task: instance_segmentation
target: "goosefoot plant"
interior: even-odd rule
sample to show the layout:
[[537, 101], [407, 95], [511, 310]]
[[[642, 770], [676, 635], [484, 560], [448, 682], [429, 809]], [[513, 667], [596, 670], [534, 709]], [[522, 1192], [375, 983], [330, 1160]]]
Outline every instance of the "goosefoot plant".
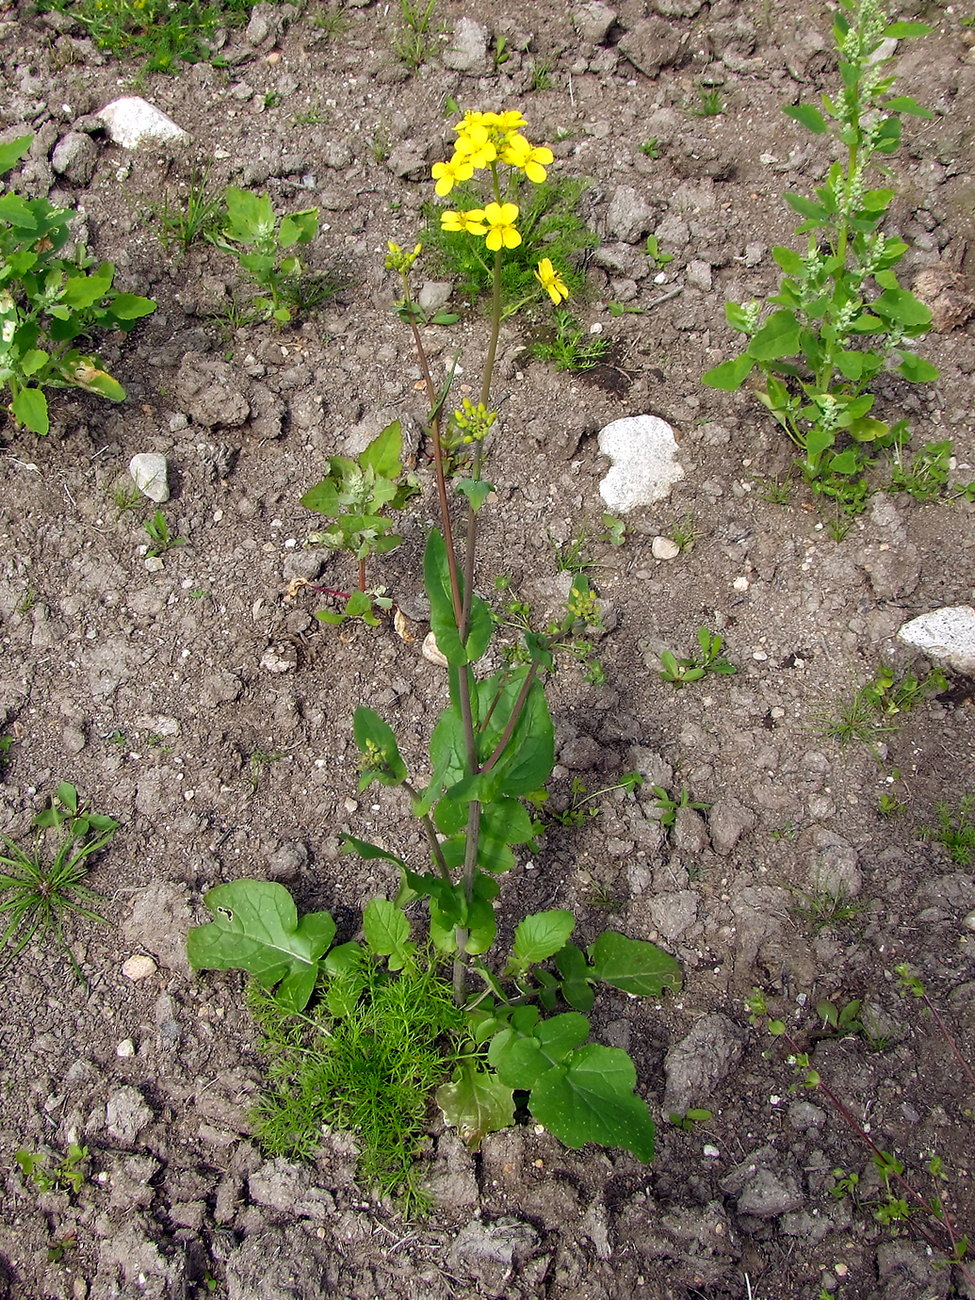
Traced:
[[241, 268], [263, 291], [253, 301], [253, 307], [261, 314], [283, 325], [292, 320], [292, 308], [301, 309], [303, 264], [293, 249], [311, 242], [318, 233], [318, 208], [302, 210], [278, 218], [268, 195], [258, 195], [230, 186], [224, 196], [226, 211], [219, 231], [210, 236], [217, 247], [235, 257]]
[[814, 198], [788, 193], [785, 200], [803, 219], [795, 233], [809, 236], [805, 252], [777, 246], [772, 255], [784, 274], [777, 294], [766, 303], [726, 303], [727, 322], [749, 340], [745, 352], [707, 372], [704, 383], [733, 393], [756, 371], [763, 385], [755, 393], [800, 451], [800, 470], [813, 491], [849, 515], [864, 510], [869, 491], [866, 475], [875, 451], [906, 439], [906, 424], [891, 425], [873, 415], [875, 381], [890, 369], [911, 383], [935, 380], [939, 371], [913, 351], [913, 343], [928, 331], [931, 311], [898, 282], [894, 269], [909, 247], [880, 229], [895, 193], [892, 188], [867, 189], [869, 174], [899, 147], [902, 115], [933, 116], [909, 97], [889, 94], [894, 78], [885, 73], [891, 61], [878, 55], [884, 41], [922, 35], [931, 30], [922, 23], [888, 21], [876, 0], [841, 0], [833, 26], [843, 90], [837, 98], [822, 96], [822, 109], [806, 104], [787, 107], [785, 113], [817, 135], [832, 132], [843, 152]]
[[[80, 388], [117, 402], [126, 398], [123, 386], [103, 368], [97, 357], [74, 345], [95, 330], [129, 331], [139, 319], [156, 310], [154, 300], [112, 290], [115, 268], [107, 261], [92, 269], [92, 261], [79, 249], [73, 260], [61, 254], [70, 239], [71, 211], [54, 207], [46, 198], [27, 199], [11, 191], [0, 196], [0, 386], [9, 392], [8, 410], [16, 424], [44, 436], [51, 429], [47, 391], [57, 388]], [[0, 177], [10, 171], [27, 153], [34, 137], [29, 135], [0, 145]]]
[[[445, 422], [420, 333], [409, 276], [420, 252], [391, 244], [386, 266], [399, 275], [404, 292], [396, 310], [413, 335], [427, 394], [441, 527], [429, 533], [423, 564], [431, 627], [448, 667], [449, 699], [433, 728], [429, 744], [429, 773], [421, 783], [411, 778], [391, 728], [369, 707], [356, 708], [352, 723], [361, 763], [360, 791], [375, 783], [404, 791], [424, 834], [430, 860], [418, 867], [377, 845], [346, 836], [346, 847], [368, 860], [388, 861], [400, 872], [396, 900], [373, 899], [364, 910], [364, 941], [332, 946], [336, 925], [325, 911], [300, 917], [289, 892], [277, 883], [244, 880], [216, 887], [205, 898], [215, 920], [189, 933], [189, 958], [195, 969], [243, 968], [287, 1010], [302, 1014], [316, 996], [340, 1023], [359, 1006], [362, 968], [381, 963], [389, 980], [414, 977], [418, 966], [431, 972], [461, 1014], [460, 1026], [445, 1024], [441, 1045], [445, 1077], [435, 1095], [445, 1119], [475, 1149], [487, 1133], [512, 1124], [519, 1096], [535, 1119], [571, 1148], [591, 1142], [624, 1148], [646, 1162], [653, 1156], [655, 1127], [647, 1106], [636, 1093], [636, 1067], [624, 1051], [588, 1041], [595, 986], [606, 985], [636, 996], [657, 997], [680, 982], [675, 959], [651, 943], [606, 930], [585, 946], [572, 942], [577, 920], [568, 909], [545, 910], [524, 917], [498, 953], [499, 877], [515, 866], [517, 847], [532, 844], [538, 829], [523, 801], [544, 786], [554, 766], [554, 732], [542, 680], [553, 663], [553, 636], [524, 630], [525, 661], [487, 672], [477, 670], [492, 641], [495, 621], [476, 589], [479, 516], [492, 486], [484, 477], [486, 443], [498, 415], [491, 391], [501, 320], [501, 270], [506, 251], [519, 246], [518, 206], [507, 198], [506, 183], [514, 171], [539, 184], [552, 154], [524, 138], [521, 113], [467, 113], [456, 128], [458, 140], [452, 159], [433, 168], [442, 193], [479, 172], [486, 175], [489, 200], [477, 208], [443, 213], [443, 224], [482, 240], [494, 263], [490, 331], [478, 402], [469, 401]], [[596, 600], [582, 577], [572, 588], [565, 622], [584, 627]], [[456, 445], [461, 431], [465, 453], [448, 480], [446, 448]], [[420, 939], [414, 939], [413, 904], [425, 907]], [[361, 1115], [355, 1125], [361, 1137], [369, 1126]]]

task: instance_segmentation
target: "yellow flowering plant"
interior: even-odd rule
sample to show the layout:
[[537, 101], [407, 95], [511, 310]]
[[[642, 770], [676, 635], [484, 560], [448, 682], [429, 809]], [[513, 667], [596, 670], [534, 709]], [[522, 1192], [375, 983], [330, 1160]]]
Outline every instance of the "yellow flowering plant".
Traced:
[[[425, 775], [413, 779], [391, 727], [370, 707], [355, 709], [352, 729], [360, 756], [360, 792], [375, 783], [404, 791], [429, 851], [412, 863], [377, 845], [346, 836], [345, 846], [365, 859], [393, 864], [401, 881], [395, 900], [373, 899], [363, 911], [364, 939], [330, 948], [336, 928], [327, 912], [300, 917], [287, 890], [275, 882], [241, 881], [217, 887], [206, 900], [216, 919], [190, 932], [189, 955], [194, 968], [248, 968], [285, 1012], [302, 1013], [318, 990], [321, 1021], [341, 1025], [375, 994], [368, 985], [407, 989], [420, 971], [441, 993], [434, 1029], [442, 1048], [442, 1080], [434, 1093], [444, 1117], [475, 1150], [486, 1134], [515, 1122], [515, 1092], [526, 1094], [532, 1117], [572, 1148], [591, 1142], [624, 1148], [645, 1162], [653, 1158], [655, 1127], [646, 1103], [636, 1094], [636, 1067], [624, 1051], [590, 1041], [589, 1013], [600, 984], [652, 999], [680, 985], [676, 959], [653, 944], [606, 930], [584, 948], [571, 941], [577, 918], [565, 908], [536, 912], [521, 918], [503, 952], [497, 952], [500, 877], [516, 866], [520, 847], [533, 847], [540, 828], [530, 812], [554, 768], [555, 738], [543, 683], [559, 646], [598, 621], [598, 603], [584, 574], [575, 573], [564, 616], [541, 633], [523, 627], [523, 655], [489, 671], [482, 668], [497, 622], [477, 590], [478, 517], [493, 495], [483, 469], [492, 444], [504, 433], [492, 394], [501, 316], [501, 268], [520, 248], [519, 207], [501, 187], [501, 167], [515, 168], [530, 179], [552, 159], [549, 151], [523, 142], [521, 113], [467, 113], [457, 128], [458, 148], [448, 166], [462, 171], [457, 155], [489, 176], [491, 198], [444, 216], [493, 255], [492, 306], [479, 395], [444, 417], [453, 371], [442, 388], [435, 383], [410, 278], [421, 251], [391, 246], [385, 263], [403, 285], [395, 310], [411, 332], [429, 406], [427, 429], [432, 449], [440, 522], [428, 535], [423, 563], [431, 632], [449, 675], [446, 702], [431, 730]], [[566, 288], [551, 259], [534, 270], [538, 287], [561, 300]], [[382, 1030], [397, 1042], [404, 1032], [400, 1016]], [[373, 1061], [385, 1050], [374, 1034], [365, 1045]], [[416, 903], [424, 907], [421, 936], [414, 940]], [[451, 176], [440, 169], [432, 179], [442, 189]], [[444, 1015], [451, 995], [461, 1017]], [[324, 1098], [318, 1129], [330, 1113]]]

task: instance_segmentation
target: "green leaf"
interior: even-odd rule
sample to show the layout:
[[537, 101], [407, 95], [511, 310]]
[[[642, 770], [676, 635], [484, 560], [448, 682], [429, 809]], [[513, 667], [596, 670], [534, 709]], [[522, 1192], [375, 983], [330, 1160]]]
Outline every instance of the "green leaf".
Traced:
[[[530, 686], [522, 712], [498, 765], [502, 777], [499, 794], [519, 796], [527, 794], [542, 787], [548, 779], [554, 765], [554, 730], [543, 686], [536, 679]], [[503, 709], [499, 706], [484, 737], [484, 749], [491, 752], [501, 737], [501, 724], [509, 718], [514, 702], [506, 700], [507, 707]], [[505, 694], [521, 687], [520, 675], [514, 674]], [[499, 725], [493, 726], [496, 717]]]
[[394, 903], [385, 899], [374, 899], [366, 907], [363, 914], [363, 926], [366, 942], [377, 955], [388, 957], [390, 970], [399, 970], [411, 959], [416, 945], [409, 942], [410, 928], [407, 918]]
[[828, 209], [821, 203], [817, 203], [802, 195], [787, 192], [784, 196], [788, 204], [797, 212], [804, 217], [816, 222], [824, 221], [829, 215]]
[[40, 349], [30, 349], [22, 355], [20, 362], [20, 371], [25, 378], [33, 375], [44, 366], [46, 362], [50, 360], [50, 354]]
[[753, 358], [746, 352], [735, 358], [724, 362], [706, 372], [702, 381], [709, 386], [728, 392], [737, 391], [754, 367]]
[[187, 954], [194, 969], [242, 969], [250, 973], [265, 990], [280, 984], [276, 998], [287, 1011], [303, 1011], [314, 990], [320, 960], [335, 934], [335, 923], [327, 912], [306, 914], [299, 922], [296, 906], [288, 890], [275, 882], [240, 880], [209, 890], [204, 901], [216, 918], [214, 922], [191, 929], [187, 937]]
[[0, 197], [0, 220], [4, 220], [26, 232], [38, 233], [38, 222], [32, 205], [20, 195], [9, 193]]
[[516, 927], [511, 959], [521, 968], [543, 961], [553, 956], [565, 946], [575, 926], [574, 914], [567, 910], [552, 910], [529, 915]]
[[365, 469], [373, 469], [376, 475], [394, 481], [402, 471], [402, 429], [400, 420], [396, 420], [387, 425], [367, 446], [359, 457], [359, 463]]
[[392, 730], [372, 709], [360, 705], [353, 714], [353, 727], [356, 743], [363, 757], [363, 771], [358, 788], [363, 791], [374, 779], [386, 786], [400, 785], [407, 778], [407, 768], [400, 755], [395, 735]]
[[231, 238], [249, 243], [259, 243], [273, 234], [275, 220], [273, 207], [269, 195], [258, 195], [231, 186], [226, 192], [227, 219], [224, 230]]
[[38, 389], [30, 388], [22, 388], [16, 395], [11, 403], [11, 409], [16, 421], [38, 435], [47, 435], [50, 427], [47, 400], [45, 394]]
[[803, 260], [800, 254], [794, 250], [783, 246], [775, 246], [772, 250], [772, 256], [779, 267], [790, 275], [802, 275], [805, 269]]
[[900, 113], [932, 120], [935, 115], [928, 109], [920, 104], [911, 97], [907, 96], [896, 96], [886, 101], [883, 105], [884, 111], [889, 112]]
[[802, 104], [792, 106], [786, 106], [783, 110], [786, 115], [802, 124], [815, 134], [822, 134], [827, 131], [828, 125], [821, 112], [813, 106]]
[[772, 314], [751, 341], [747, 350], [749, 356], [758, 361], [766, 361], [794, 355], [799, 348], [800, 324], [793, 312], [783, 309]]
[[33, 140], [34, 136], [30, 134], [0, 144], [0, 176], [11, 170], [27, 153]]
[[392, 862], [405, 869], [406, 865], [401, 858], [375, 845], [345, 833], [340, 833], [341, 851], [346, 852], [353, 852], [365, 860], [383, 859]]
[[504, 1084], [518, 1090], [530, 1090], [554, 1066], [564, 1061], [568, 1055], [586, 1041], [589, 1035], [589, 1020], [577, 1012], [568, 1012], [539, 1022], [526, 1033], [513, 1026], [503, 1029], [492, 1039], [487, 1058]]
[[129, 293], [119, 293], [108, 306], [109, 313], [120, 321], [133, 321], [144, 317], [155, 311], [157, 305], [154, 300]]
[[431, 626], [438, 647], [452, 667], [461, 667], [469, 662], [467, 653], [460, 639], [452, 598], [446, 545], [442, 534], [437, 530], [431, 530], [424, 555], [424, 583], [431, 607]]
[[494, 485], [483, 480], [468, 479], [455, 480], [454, 486], [456, 490], [467, 498], [473, 511], [477, 513], [490, 493], [494, 490]]
[[298, 244], [304, 244], [310, 242], [316, 236], [318, 229], [318, 209], [314, 208], [294, 213], [283, 217], [280, 223], [277, 242], [282, 249]]
[[114, 268], [109, 262], [103, 262], [96, 271], [69, 278], [65, 283], [62, 297], [65, 304], [74, 309], [82, 309], [90, 307], [101, 300], [110, 289], [114, 278]]
[[727, 301], [724, 307], [726, 318], [730, 326], [738, 332], [751, 333], [750, 314], [742, 305], [734, 301]]
[[932, 28], [925, 23], [908, 21], [897, 21], [887, 27], [883, 34], [884, 38], [893, 38], [898, 39], [923, 36], [931, 32]]
[[938, 369], [926, 360], [912, 353], [900, 353], [900, 361], [897, 368], [900, 374], [911, 382], [930, 382], [938, 378], [940, 373]]
[[590, 1044], [573, 1053], [567, 1062], [548, 1071], [530, 1092], [529, 1106], [534, 1117], [570, 1148], [579, 1148], [589, 1142], [626, 1149], [646, 1163], [652, 1159], [655, 1147], [655, 1127], [645, 1104], [633, 1094], [637, 1074], [632, 1061], [623, 1050]]
[[483, 1139], [488, 1133], [510, 1127], [514, 1121], [514, 1103], [512, 1090], [505, 1087], [493, 1073], [478, 1067], [474, 1061], [467, 1060], [458, 1067], [452, 1082], [441, 1085], [435, 1095], [446, 1124], [457, 1128], [461, 1140], [473, 1150], [478, 1150]]
[[927, 326], [931, 321], [931, 310], [908, 290], [897, 288], [888, 288], [871, 305], [871, 310], [883, 318], [908, 327]]
[[632, 939], [613, 931], [604, 931], [588, 949], [589, 958], [593, 964], [593, 976], [634, 996], [658, 997], [667, 989], [678, 989], [681, 983], [681, 968], [675, 959], [652, 943]]

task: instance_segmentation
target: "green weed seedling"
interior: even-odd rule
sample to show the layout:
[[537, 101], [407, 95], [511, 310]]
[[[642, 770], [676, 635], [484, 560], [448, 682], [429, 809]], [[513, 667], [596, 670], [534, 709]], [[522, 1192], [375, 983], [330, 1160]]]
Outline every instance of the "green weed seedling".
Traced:
[[658, 160], [661, 156], [661, 148], [657, 137], [652, 137], [639, 146], [639, 151], [645, 156], [653, 160]]
[[149, 544], [146, 550], [147, 557], [158, 557], [175, 548], [186, 544], [187, 539], [173, 536], [170, 531], [167, 520], [161, 510], [157, 510], [149, 520], [145, 521], [143, 527], [149, 539]]
[[776, 246], [772, 255], [784, 274], [778, 292], [765, 305], [726, 303], [727, 322], [749, 340], [743, 353], [707, 372], [703, 382], [726, 391], [737, 391], [755, 371], [764, 385], [756, 395], [798, 449], [800, 470], [813, 492], [849, 516], [862, 512], [869, 495], [867, 473], [879, 450], [907, 440], [905, 424], [890, 425], [872, 412], [877, 398], [872, 386], [891, 369], [909, 383], [935, 380], [938, 370], [912, 350], [932, 321], [929, 309], [899, 283], [894, 269], [907, 251], [907, 243], [880, 230], [895, 195], [893, 188], [869, 188], [870, 177], [900, 145], [903, 116], [932, 116], [910, 97], [891, 95], [890, 59], [878, 56], [884, 41], [923, 35], [931, 29], [914, 21], [889, 23], [876, 0], [842, 0], [832, 17], [842, 88], [837, 98], [822, 96], [822, 108], [802, 103], [784, 112], [816, 135], [833, 134], [841, 154], [813, 199], [793, 192], [784, 198], [802, 219], [795, 233], [809, 236], [804, 252]]
[[699, 84], [696, 88], [696, 100], [689, 110], [695, 115], [701, 117], [713, 117], [723, 114], [725, 110], [725, 98], [721, 90], [716, 87]]
[[553, 362], [557, 371], [570, 372], [579, 372], [591, 369], [603, 359], [610, 347], [610, 340], [597, 335], [588, 334], [568, 309], [560, 308], [553, 313], [553, 334], [533, 344], [531, 350], [536, 359]]
[[551, 89], [554, 83], [551, 64], [546, 60], [533, 60], [530, 66], [531, 85], [530, 89], [533, 93]]
[[669, 1123], [685, 1132], [693, 1132], [696, 1126], [710, 1121], [713, 1117], [713, 1113], [705, 1108], [692, 1108], [682, 1112], [673, 1112], [668, 1117]]
[[302, 284], [303, 268], [300, 258], [294, 250], [311, 242], [318, 233], [318, 208], [306, 209], [278, 217], [267, 194], [257, 195], [231, 186], [224, 194], [225, 211], [218, 232], [210, 237], [217, 247], [236, 258], [241, 269], [262, 291], [253, 299], [253, 308], [282, 325], [292, 320], [292, 309], [300, 311], [308, 307]]
[[151, 214], [158, 224], [160, 241], [166, 253], [176, 252], [185, 255], [193, 244], [217, 233], [220, 224], [221, 196], [211, 190], [207, 173], [196, 173], [191, 178], [182, 201], [171, 200], [168, 196], [163, 202], [151, 208]]
[[268, 752], [258, 749], [251, 752], [247, 761], [247, 780], [251, 793], [257, 793], [264, 773], [275, 763], [287, 756], [282, 752]]
[[[590, 793], [584, 782], [579, 777], [574, 777], [571, 782], [569, 805], [561, 812], [551, 811], [546, 812], [545, 820], [567, 827], [577, 827], [600, 815], [601, 809], [593, 805], [595, 800], [618, 789], [631, 793], [643, 785], [644, 779], [640, 773], [634, 770], [623, 774], [616, 783]], [[541, 792], [542, 799], [547, 800], [547, 794]]]
[[909, 712], [925, 699], [938, 695], [948, 689], [947, 679], [940, 670], [934, 669], [921, 679], [911, 672], [897, 679], [893, 670], [883, 666], [873, 680], [858, 688], [850, 699], [834, 710], [822, 710], [817, 720], [817, 734], [835, 739], [843, 746], [855, 741], [875, 746], [883, 736], [895, 730], [901, 714]]
[[[73, 259], [61, 255], [70, 238], [71, 211], [52, 206], [46, 198], [26, 199], [10, 190], [0, 195], [0, 387], [10, 395], [7, 408], [15, 424], [43, 436], [50, 431], [48, 391], [59, 388], [78, 388], [120, 403], [125, 397], [124, 387], [102, 367], [98, 357], [75, 345], [96, 331], [130, 331], [139, 319], [156, 310], [154, 300], [112, 289], [116, 269], [107, 261], [95, 267], [80, 249]], [[28, 135], [0, 145], [0, 177], [10, 171], [27, 153], [34, 137]]]
[[[70, 958], [73, 969], [80, 976], [80, 971], [63, 935], [65, 918], [74, 914], [96, 922], [105, 920], [88, 906], [99, 897], [84, 884], [93, 857], [109, 845], [119, 827], [116, 819], [90, 811], [79, 799], [75, 786], [62, 782], [48, 808], [38, 813], [33, 822], [39, 834], [29, 851], [4, 834], [0, 834], [3, 850], [0, 854], [0, 916], [8, 918], [0, 940], [0, 947], [9, 951], [0, 962], [0, 970], [10, 964], [38, 933], [50, 933]], [[59, 832], [59, 843], [52, 856], [46, 838], [51, 831]]]
[[623, 544], [626, 534], [625, 521], [605, 512], [602, 516], [603, 531], [593, 539], [587, 528], [583, 527], [576, 537], [563, 544], [553, 543], [557, 570], [578, 574], [597, 566], [597, 562], [589, 558], [587, 548], [591, 542], [606, 543], [615, 548]]
[[924, 837], [941, 844], [947, 851], [952, 861], [963, 867], [969, 867], [975, 859], [975, 795], [969, 794], [961, 798], [955, 808], [946, 801], [941, 801], [936, 805], [937, 827], [923, 827], [921, 833]]
[[674, 260], [674, 255], [661, 251], [657, 236], [653, 234], [647, 236], [645, 248], [646, 256], [658, 267], [663, 268]]
[[678, 796], [674, 796], [662, 786], [654, 785], [651, 789], [658, 811], [657, 819], [666, 832], [671, 832], [675, 826], [679, 812], [683, 809], [688, 808], [698, 811], [706, 810], [710, 805], [704, 802], [693, 801], [686, 787], [682, 786]]
[[358, 589], [344, 598], [346, 603], [341, 613], [319, 612], [317, 616], [321, 621], [338, 625], [348, 618], [360, 618], [372, 627], [379, 624], [379, 613], [392, 608], [392, 600], [383, 594], [383, 589], [367, 590], [367, 562], [370, 556], [386, 554], [400, 545], [403, 539], [392, 531], [393, 523], [386, 511], [401, 510], [416, 490], [413, 478], [403, 475], [401, 423], [397, 420], [380, 432], [357, 458], [331, 457], [326, 477], [301, 497], [301, 505], [324, 516], [332, 522], [327, 529], [310, 535], [308, 542], [325, 546], [332, 550], [350, 552], [358, 562]]
[[703, 627], [698, 630], [699, 653], [690, 658], [677, 658], [670, 650], [661, 653], [661, 678], [677, 687], [703, 679], [707, 674], [728, 675], [737, 673], [737, 668], [723, 656], [724, 643], [720, 635]]
[[436, 5], [436, 0], [398, 0], [402, 25], [393, 40], [394, 51], [400, 61], [411, 71], [416, 72], [428, 59]]
[[674, 523], [670, 529], [668, 535], [682, 553], [690, 552], [702, 535], [698, 528], [693, 514], [685, 511]]
[[[286, 1113], [272, 1103], [263, 1127], [306, 1154], [315, 1150], [324, 1121], [353, 1127], [361, 1144], [361, 1179], [422, 1209], [416, 1160], [432, 1093], [446, 1122], [475, 1150], [488, 1133], [512, 1125], [518, 1108], [571, 1148], [592, 1142], [625, 1149], [644, 1162], [653, 1157], [656, 1127], [638, 1091], [635, 1064], [625, 1052], [590, 1040], [590, 1012], [601, 987], [654, 999], [681, 983], [676, 959], [650, 942], [605, 929], [575, 942], [576, 916], [564, 908], [532, 911], [498, 936], [502, 882], [524, 848], [534, 852], [537, 824], [530, 810], [555, 768], [554, 729], [544, 686], [559, 643], [591, 625], [597, 603], [584, 575], [575, 575], [564, 620], [550, 633], [521, 628], [523, 655], [516, 661], [489, 654], [498, 622], [478, 590], [480, 512], [503, 498], [484, 477], [487, 439], [475, 436], [456, 482], [449, 472], [447, 420], [418, 325], [411, 313], [411, 271], [419, 253], [391, 245], [386, 264], [404, 286], [398, 313], [412, 333], [426, 392], [440, 525], [428, 533], [422, 566], [432, 633], [447, 664], [447, 690], [416, 779], [402, 756], [394, 730], [371, 707], [358, 706], [351, 724], [360, 764], [359, 791], [380, 785], [407, 799], [425, 848], [405, 860], [381, 845], [345, 835], [345, 849], [399, 877], [395, 898], [373, 898], [362, 912], [362, 936], [335, 946], [336, 924], [324, 910], [301, 916], [289, 891], [275, 882], [242, 879], [213, 888], [204, 899], [214, 919], [188, 934], [188, 957], [195, 970], [243, 969], [253, 977], [278, 1019], [271, 1036], [295, 1044], [279, 1069], [280, 1045], [270, 1051], [273, 1091]], [[519, 244], [512, 184], [545, 180], [540, 153], [521, 133], [525, 119], [513, 112], [468, 115], [457, 125], [458, 149], [434, 174], [481, 171], [483, 222], [464, 214], [492, 264], [490, 330], [478, 401], [454, 412], [454, 426], [487, 431], [498, 411], [491, 389], [502, 319], [501, 277], [504, 260]], [[300, 1059], [307, 1032], [315, 1048]]]
[[846, 891], [842, 889], [814, 888], [806, 891], [791, 887], [797, 899], [795, 910], [802, 919], [807, 922], [816, 933], [832, 925], [840, 925], [852, 922], [861, 914], [865, 907], [852, 901]]
[[2, 735], [0, 738], [0, 774], [4, 771], [9, 760], [11, 750], [15, 742], [15, 737], [10, 735]]
[[176, 6], [165, 0], [50, 0], [44, 7], [68, 13], [80, 23], [99, 47], [123, 58], [132, 57], [144, 60], [143, 75], [150, 72], [175, 72], [180, 63], [213, 61], [211, 42], [219, 28], [239, 26], [245, 23], [252, 7], [250, 0], [183, 0]]
[[140, 508], [145, 498], [137, 487], [120, 484], [111, 491], [111, 501], [116, 513], [116, 522], [120, 521], [123, 515], [136, 510]]
[[29, 1179], [38, 1190], [43, 1193], [66, 1191], [75, 1195], [79, 1193], [86, 1179], [85, 1165], [89, 1155], [88, 1148], [71, 1142], [67, 1147], [63, 1156], [59, 1159], [55, 1153], [48, 1150], [32, 1152], [22, 1148], [15, 1153], [15, 1159], [25, 1179]]

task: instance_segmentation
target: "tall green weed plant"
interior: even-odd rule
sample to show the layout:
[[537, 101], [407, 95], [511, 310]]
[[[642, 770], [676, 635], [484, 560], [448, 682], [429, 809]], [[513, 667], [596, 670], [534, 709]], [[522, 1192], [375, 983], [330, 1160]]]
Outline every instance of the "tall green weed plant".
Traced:
[[[607, 929], [577, 940], [577, 918], [567, 908], [536, 911], [501, 929], [502, 880], [541, 831], [532, 811], [554, 767], [555, 735], [544, 688], [557, 644], [596, 621], [596, 599], [584, 574], [575, 575], [563, 620], [543, 634], [522, 626], [523, 653], [485, 670], [498, 622], [476, 588], [480, 513], [493, 498], [485, 464], [498, 435], [493, 379], [502, 315], [503, 265], [523, 241], [510, 185], [515, 174], [541, 185], [552, 153], [525, 140], [520, 112], [465, 114], [453, 158], [433, 168], [441, 196], [480, 170], [488, 183], [476, 207], [442, 213], [442, 223], [473, 241], [491, 269], [489, 338], [479, 394], [445, 417], [445, 396], [434, 383], [411, 283], [419, 253], [391, 244], [386, 264], [403, 286], [395, 310], [412, 335], [426, 389], [440, 524], [428, 534], [423, 564], [432, 633], [447, 667], [448, 698], [432, 727], [425, 772], [411, 773], [389, 724], [365, 704], [354, 710], [353, 731], [360, 758], [360, 791], [377, 784], [404, 793], [423, 835], [427, 853], [407, 860], [380, 845], [345, 835], [346, 850], [396, 872], [400, 885], [393, 898], [373, 898], [363, 912], [362, 936], [336, 945], [336, 925], [328, 911], [300, 915], [289, 890], [274, 882], [240, 880], [212, 889], [204, 899], [214, 919], [188, 935], [189, 960], [196, 969], [245, 969], [298, 1029], [324, 1015], [329, 1028], [318, 1035], [318, 1050], [330, 1059], [320, 1087], [329, 1114], [354, 1127], [363, 1148], [362, 1178], [383, 1190], [396, 1191], [382, 1170], [398, 1170], [398, 1190], [410, 1200], [400, 1157], [422, 1129], [422, 1112], [410, 1126], [376, 1120], [404, 1079], [401, 1054], [393, 1050], [404, 1019], [381, 1012], [394, 989], [417, 988], [441, 1063], [425, 1076], [446, 1121], [475, 1149], [489, 1132], [509, 1126], [522, 1107], [570, 1148], [596, 1143], [625, 1149], [646, 1162], [654, 1153], [655, 1123], [637, 1089], [636, 1067], [626, 1052], [591, 1040], [590, 1013], [601, 988], [654, 999], [680, 984], [680, 968], [672, 956], [649, 942]], [[307, 1142], [307, 1080], [288, 1051], [284, 1121], [274, 1107], [264, 1114], [277, 1139]], [[389, 1064], [370, 1076], [375, 1105], [357, 1110], [366, 1092], [346, 1082], [362, 1075], [362, 1017], [377, 1035], [393, 1034], [389, 1049], [372, 1038], [370, 1060]], [[564, 285], [550, 260], [543, 258], [534, 273], [543, 287]], [[368, 1162], [382, 1149], [395, 1153], [382, 1168]]]
[[888, 385], [890, 372], [911, 383], [931, 382], [939, 372], [913, 349], [929, 328], [932, 313], [900, 282], [894, 269], [908, 251], [907, 243], [881, 229], [895, 194], [894, 187], [870, 188], [873, 177], [899, 147], [904, 116], [929, 118], [933, 115], [910, 97], [892, 95], [893, 76], [882, 48], [887, 41], [924, 35], [931, 29], [919, 22], [889, 22], [876, 0], [843, 0], [834, 14], [833, 33], [839, 56], [840, 94], [822, 97], [821, 107], [806, 103], [785, 108], [785, 113], [816, 135], [831, 135], [840, 154], [813, 198], [791, 192], [784, 198], [802, 219], [795, 233], [808, 236], [804, 249], [774, 247], [773, 258], [784, 273], [778, 292], [765, 303], [726, 303], [727, 322], [748, 339], [744, 352], [707, 372], [704, 383], [735, 392], [755, 373], [760, 381], [755, 394], [797, 447], [801, 472], [814, 492], [850, 515], [864, 510], [870, 489], [866, 475], [879, 449], [902, 443], [907, 435], [904, 421], [889, 423], [875, 414], [877, 382]]

